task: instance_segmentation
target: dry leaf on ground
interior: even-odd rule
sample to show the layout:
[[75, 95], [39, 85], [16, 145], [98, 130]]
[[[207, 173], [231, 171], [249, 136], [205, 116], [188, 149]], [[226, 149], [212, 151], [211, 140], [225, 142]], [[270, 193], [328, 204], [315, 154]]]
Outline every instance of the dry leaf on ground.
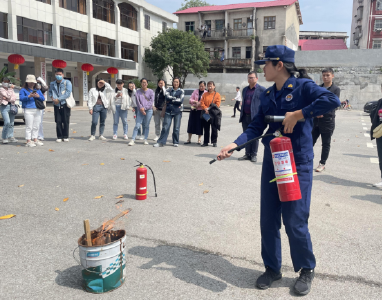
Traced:
[[100, 163], [100, 165], [104, 165], [104, 163]]
[[165, 162], [171, 162], [169, 161], [162, 161]]
[[101, 196], [97, 196], [93, 199], [99, 199], [103, 197], [103, 195], [99, 195]]
[[75, 133], [74, 134], [78, 132], [74, 131], [71, 133]]
[[54, 152], [54, 150], [52, 149], [50, 149], [47, 151]]
[[69, 200], [69, 198], [65, 198], [64, 200], [63, 198], [63, 202], [65, 202]]
[[206, 190], [202, 193], [205, 194], [209, 192], [209, 190]]
[[23, 187], [25, 185], [23, 184], [24, 185], [20, 185], [17, 187]]
[[84, 166], [85, 165], [89, 165], [87, 164], [81, 164]]
[[114, 199], [118, 199], [123, 198], [123, 195], [119, 195], [121, 196], [118, 196]]
[[125, 158], [120, 158], [121, 160], [125, 160]]
[[200, 183], [199, 186], [202, 186], [203, 184], [204, 183]]
[[0, 220], [5, 219], [9, 219], [16, 216], [17, 215], [11, 214], [3, 216], [2, 217], [1, 215]]
[[118, 204], [124, 202], [123, 198], [122, 200], [120, 200], [117, 202], [115, 203]]
[[58, 209], [56, 206], [55, 211], [59, 211], [59, 207]]

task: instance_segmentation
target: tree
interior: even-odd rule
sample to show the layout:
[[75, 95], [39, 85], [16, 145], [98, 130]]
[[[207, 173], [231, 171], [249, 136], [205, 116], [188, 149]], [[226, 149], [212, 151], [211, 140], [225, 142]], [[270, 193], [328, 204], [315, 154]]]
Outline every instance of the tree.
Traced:
[[209, 55], [204, 49], [204, 43], [191, 32], [187, 32], [174, 29], [168, 29], [165, 33], [160, 33], [155, 37], [153, 37], [149, 48], [145, 49], [144, 61], [158, 78], [162, 78], [165, 72], [168, 72], [172, 78], [179, 77], [181, 82], [181, 87], [183, 87], [188, 73], [192, 73], [199, 78], [206, 75], [210, 60]]
[[6, 77], [10, 80], [11, 83], [17, 86], [20, 86], [21, 82], [19, 78], [15, 78], [16, 72], [12, 71], [14, 72], [4, 73], [7, 71], [7, 67], [5, 66], [0, 72], [0, 82], [2, 82], [3, 78]]
[[205, 1], [199, 0], [185, 0], [182, 4], [182, 5], [178, 11], [184, 10], [193, 7], [210, 6], [210, 4]]

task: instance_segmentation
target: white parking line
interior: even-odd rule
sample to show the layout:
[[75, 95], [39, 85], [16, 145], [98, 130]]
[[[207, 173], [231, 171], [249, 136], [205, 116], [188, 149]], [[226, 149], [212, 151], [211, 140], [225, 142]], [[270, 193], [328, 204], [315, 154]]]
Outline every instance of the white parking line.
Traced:
[[369, 148], [373, 148], [374, 147], [373, 143], [367, 143], [367, 147]]
[[[56, 122], [47, 121], [43, 121], [43, 123], [49, 123], [56, 124]], [[75, 125], [78, 123], [70, 123], [70, 125]]]
[[363, 126], [366, 126], [366, 123], [362, 123]]
[[375, 164], [379, 164], [379, 158], [377, 158], [373, 157], [375, 158], [370, 158], [370, 162]]
[[368, 130], [367, 127], [363, 127], [363, 130]]
[[370, 134], [366, 133], [364, 133], [365, 138], [366, 137], [370, 137]]

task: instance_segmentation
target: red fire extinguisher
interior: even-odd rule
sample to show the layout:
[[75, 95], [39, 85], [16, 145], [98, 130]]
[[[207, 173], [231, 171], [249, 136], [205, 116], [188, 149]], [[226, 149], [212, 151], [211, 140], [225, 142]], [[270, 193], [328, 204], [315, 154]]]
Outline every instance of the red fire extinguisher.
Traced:
[[156, 188], [156, 186], [154, 174], [152, 170], [149, 166], [142, 164], [144, 163], [139, 162], [140, 164], [134, 167], [138, 167], [136, 170], [136, 200], [146, 200], [148, 192], [147, 187], [147, 167], [150, 169], [153, 175], [154, 181], [155, 193], [155, 197], [157, 197]]
[[270, 144], [275, 173], [276, 178], [271, 181], [272, 182], [276, 181], [277, 183], [278, 190], [280, 201], [284, 202], [291, 201], [299, 200], [302, 198], [301, 193], [299, 182], [296, 170], [295, 159], [294, 160], [293, 150], [290, 138], [284, 136], [280, 136], [271, 140]]

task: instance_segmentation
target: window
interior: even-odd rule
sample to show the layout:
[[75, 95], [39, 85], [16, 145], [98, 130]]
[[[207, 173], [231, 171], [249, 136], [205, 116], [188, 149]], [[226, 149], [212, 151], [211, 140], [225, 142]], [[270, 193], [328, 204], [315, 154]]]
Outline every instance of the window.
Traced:
[[381, 32], [382, 28], [382, 19], [375, 19], [374, 26], [374, 31], [378, 31], [380, 30]]
[[246, 47], [246, 58], [252, 58], [252, 47], [250, 46], [251, 47]]
[[185, 31], [190, 31], [194, 32], [195, 28], [195, 22], [185, 22]]
[[242, 19], [234, 19], [234, 30], [242, 29]]
[[8, 33], [7, 18], [7, 14], [5, 13], [1, 13], [0, 11], [0, 37], [3, 38], [8, 38]]
[[373, 40], [373, 44], [372, 48], [375, 49], [381, 49], [382, 44], [382, 40]]
[[94, 53], [97, 54], [108, 56], [115, 57], [115, 41], [111, 39], [108, 38], [95, 35], [94, 36]]
[[51, 0], [36, 0], [36, 1], [48, 4], [51, 4]]
[[211, 30], [211, 20], [205, 20], [205, 22], [204, 22], [208, 30], [210, 28]]
[[115, 24], [115, 19], [114, 2], [111, 0], [93, 0], [93, 18], [94, 18], [105, 21], [110, 23]]
[[17, 31], [18, 41], [22, 41], [44, 45], [52, 45], [52, 25], [42, 22], [37, 21], [30, 19], [24, 18], [17, 16]]
[[275, 29], [275, 24], [276, 18], [275, 16], [273, 17], [264, 17], [264, 30], [271, 29]]
[[87, 37], [87, 33], [60, 26], [60, 36], [61, 48], [78, 51], [84, 52], [88, 52]]
[[167, 29], [167, 23], [166, 22], [162, 22], [162, 32], [165, 33]]
[[215, 20], [215, 30], [223, 30], [224, 26], [224, 20]]
[[186, 89], [184, 91], [184, 95], [187, 96], [191, 96], [194, 91], [192, 88], [192, 90]]
[[269, 46], [263, 46], [263, 53], [265, 53], [268, 47]]
[[241, 57], [241, 47], [233, 47], [232, 50], [232, 57], [238, 59], [242, 58]]
[[137, 31], [137, 12], [134, 8], [134, 7], [127, 3], [121, 3], [119, 4], [120, 14], [120, 26], [124, 27]]
[[377, 0], [376, 3], [376, 10], [378, 11], [382, 11], [382, 0]]
[[149, 15], [145, 15], [145, 29], [150, 30], [150, 16]]
[[[62, 9], [63, 8], [76, 12], [86, 15], [86, 0], [59, 0], [59, 5]], [[49, 5], [51, 1], [50, 0], [46, 0], [49, 1]], [[43, 2], [45, 1], [40, 1]]]
[[121, 58], [126, 59], [132, 60], [133, 61], [138, 62], [138, 46], [136, 45], [123, 42], [121, 42]]

